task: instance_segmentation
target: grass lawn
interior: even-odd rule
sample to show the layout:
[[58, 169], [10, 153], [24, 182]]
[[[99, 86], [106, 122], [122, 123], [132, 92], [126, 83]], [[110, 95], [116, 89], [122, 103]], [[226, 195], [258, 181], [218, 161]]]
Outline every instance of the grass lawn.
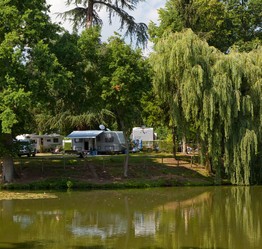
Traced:
[[15, 166], [17, 177], [13, 184], [4, 184], [1, 188], [112, 188], [170, 186], [213, 185], [213, 180], [202, 166], [196, 163], [199, 158], [181, 154], [174, 159], [171, 154], [161, 153], [136, 153], [130, 155], [129, 162], [128, 177], [123, 177], [123, 171], [125, 155], [117, 155], [89, 156], [85, 158], [79, 158], [74, 155], [52, 154], [39, 154], [35, 157], [21, 157], [15, 159]]

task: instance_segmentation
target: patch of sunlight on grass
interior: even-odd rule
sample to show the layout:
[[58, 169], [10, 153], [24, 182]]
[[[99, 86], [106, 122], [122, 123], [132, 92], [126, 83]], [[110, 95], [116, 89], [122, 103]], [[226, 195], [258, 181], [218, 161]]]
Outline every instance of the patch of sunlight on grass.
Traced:
[[7, 191], [0, 191], [0, 200], [8, 200], [17, 199], [21, 200], [26, 199], [44, 199], [57, 198], [57, 196], [53, 194], [47, 193], [36, 193], [20, 192], [22, 193]]

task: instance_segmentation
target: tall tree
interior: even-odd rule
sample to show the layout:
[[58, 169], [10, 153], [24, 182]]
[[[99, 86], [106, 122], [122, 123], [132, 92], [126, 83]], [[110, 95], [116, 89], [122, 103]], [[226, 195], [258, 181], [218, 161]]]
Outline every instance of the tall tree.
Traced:
[[228, 52], [229, 48], [236, 44], [243, 50], [249, 50], [257, 46], [257, 44], [261, 43], [261, 29], [261, 18], [262, 6], [260, 0], [250, 0], [240, 1], [236, 0], [228, 1], [210, 0], [212, 1], [200, 0], [168, 0], [165, 7], [159, 10], [160, 22], [159, 26], [153, 23], [149, 24], [149, 34], [153, 40], [159, 38], [168, 30], [174, 32], [179, 32], [186, 28], [190, 28], [198, 35], [206, 40], [210, 46], [214, 46], [223, 52]]
[[226, 172], [232, 183], [248, 185], [257, 181], [259, 176], [254, 174], [259, 164], [261, 133], [261, 118], [261, 103], [262, 98], [261, 91], [261, 57], [259, 60], [260, 48], [248, 54], [233, 52], [228, 55], [221, 53], [197, 37], [190, 29], [184, 32], [168, 35], [159, 40], [155, 47], [156, 51], [151, 57], [151, 63], [155, 71], [154, 78], [154, 85], [159, 95], [168, 100], [171, 116], [175, 125], [180, 129], [185, 129], [185, 123], [180, 121], [182, 116], [187, 124], [193, 124], [200, 137], [201, 147], [201, 154], [206, 164], [216, 175], [217, 183], [221, 182], [221, 173]]
[[112, 19], [115, 15], [120, 18], [120, 30], [126, 29], [125, 35], [129, 36], [132, 41], [132, 38], [136, 37], [137, 44], [145, 44], [148, 38], [147, 32], [147, 28], [146, 24], [142, 23], [136, 23], [134, 17], [124, 10], [126, 9], [129, 11], [133, 11], [138, 3], [145, 0], [117, 0], [113, 1], [109, 0], [67, 0], [65, 4], [70, 5], [75, 3], [76, 7], [59, 15], [65, 18], [72, 17], [72, 19], [74, 26], [75, 31], [79, 27], [86, 27], [87, 29], [95, 25], [101, 26], [103, 23], [102, 19], [99, 16], [99, 12], [103, 7], [109, 13], [108, 17], [110, 25], [112, 23]]
[[[59, 62], [55, 54], [51, 53], [49, 46], [41, 41], [31, 50], [30, 55], [28, 63], [27, 61], [26, 67], [28, 78], [28, 82], [29, 88], [32, 93], [31, 99], [32, 107], [32, 112], [34, 115], [34, 119], [37, 125], [37, 132], [42, 132], [57, 131], [61, 128], [61, 132], [64, 126], [58, 128], [54, 126], [55, 122], [52, 117], [59, 113], [66, 108], [66, 104], [68, 100], [66, 97], [71, 94], [70, 83], [72, 79], [72, 73], [62, 66]], [[54, 124], [48, 126], [44, 120], [49, 120], [49, 122], [54, 122]], [[57, 120], [57, 122], [61, 122], [61, 120]]]
[[59, 70], [60, 74], [66, 69], [68, 76], [65, 83], [60, 79], [60, 93], [53, 99], [57, 101], [56, 106], [58, 108], [50, 108], [45, 110], [37, 116], [38, 122], [43, 127], [53, 130], [61, 130], [59, 131], [66, 134], [74, 129], [91, 129], [104, 122], [105, 118], [113, 115], [110, 111], [106, 110], [104, 105], [102, 105], [101, 95], [102, 91], [100, 80], [101, 76], [100, 59], [101, 50], [103, 49], [103, 45], [100, 40], [100, 31], [96, 26], [83, 31], [81, 35], [65, 33], [60, 36], [53, 44], [51, 47], [51, 51], [57, 56], [59, 62], [63, 67]]
[[47, 43], [54, 38], [58, 27], [50, 23], [48, 13], [48, 8], [45, 4], [45, 0], [37, 1], [15, 1], [5, 0], [0, 2], [0, 96], [0, 136], [1, 156], [3, 156], [3, 177], [5, 181], [9, 182], [13, 180], [14, 175], [13, 158], [13, 142], [12, 138], [21, 127], [25, 125], [30, 119], [30, 115], [31, 99], [33, 95], [32, 90], [29, 84], [28, 72], [27, 67], [30, 52], [39, 41], [43, 39], [43, 43]]
[[249, 51], [258, 46], [262, 44], [262, 2], [259, 0], [240, 0], [242, 1], [234, 0], [223, 0], [226, 7], [227, 13], [228, 18], [232, 21], [233, 25], [232, 30], [233, 41], [235, 46], [237, 46], [240, 51]]
[[125, 44], [123, 40], [120, 37], [116, 36], [111, 38], [106, 46], [104, 53], [103, 65], [101, 67], [104, 73], [101, 79], [102, 95], [106, 108], [115, 114], [118, 129], [120, 129], [124, 132], [127, 142], [126, 146], [127, 152], [124, 170], [124, 176], [127, 176], [128, 172], [128, 161], [129, 155], [128, 144], [129, 136], [134, 125], [141, 124], [142, 102], [141, 100], [144, 94], [145, 94], [149, 91], [151, 86], [148, 67], [149, 67], [147, 60], [143, 58], [141, 50], [139, 49], [134, 50], [130, 45]]

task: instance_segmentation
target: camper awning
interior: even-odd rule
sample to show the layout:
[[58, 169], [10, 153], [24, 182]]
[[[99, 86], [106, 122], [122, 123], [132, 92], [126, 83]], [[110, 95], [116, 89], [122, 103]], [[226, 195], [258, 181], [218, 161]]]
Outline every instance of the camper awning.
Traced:
[[85, 131], [74, 131], [67, 136], [69, 138], [73, 138], [71, 139], [78, 138], [95, 138], [100, 134], [104, 132], [101, 130], [87, 130]]

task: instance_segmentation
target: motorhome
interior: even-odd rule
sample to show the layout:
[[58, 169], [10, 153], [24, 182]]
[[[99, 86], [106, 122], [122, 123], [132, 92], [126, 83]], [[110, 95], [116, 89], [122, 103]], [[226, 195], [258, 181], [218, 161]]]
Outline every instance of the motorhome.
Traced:
[[147, 127], [134, 127], [132, 130], [132, 134], [131, 136], [132, 140], [137, 140], [141, 139], [144, 142], [153, 141], [154, 139], [154, 133], [153, 128]]
[[132, 129], [132, 133], [130, 137], [132, 142], [133, 142], [134, 146], [133, 150], [140, 150], [144, 149], [149, 150], [153, 149], [154, 145], [153, 141], [155, 140], [156, 136], [156, 135], [154, 132], [153, 128], [147, 127], [135, 127]]
[[83, 156], [88, 154], [92, 155], [101, 154], [113, 154], [124, 153], [125, 149], [125, 140], [124, 135], [122, 131], [117, 131], [97, 130], [85, 130], [81, 131], [73, 131], [66, 137], [72, 139], [72, 150], [77, 152], [78, 154]]
[[36, 146], [36, 148], [37, 152], [41, 152], [54, 151], [56, 148], [61, 147], [62, 147], [62, 142], [63, 138], [61, 135], [57, 134], [45, 134], [41, 135], [33, 134], [25, 134], [17, 136], [20, 139], [30, 139]]

